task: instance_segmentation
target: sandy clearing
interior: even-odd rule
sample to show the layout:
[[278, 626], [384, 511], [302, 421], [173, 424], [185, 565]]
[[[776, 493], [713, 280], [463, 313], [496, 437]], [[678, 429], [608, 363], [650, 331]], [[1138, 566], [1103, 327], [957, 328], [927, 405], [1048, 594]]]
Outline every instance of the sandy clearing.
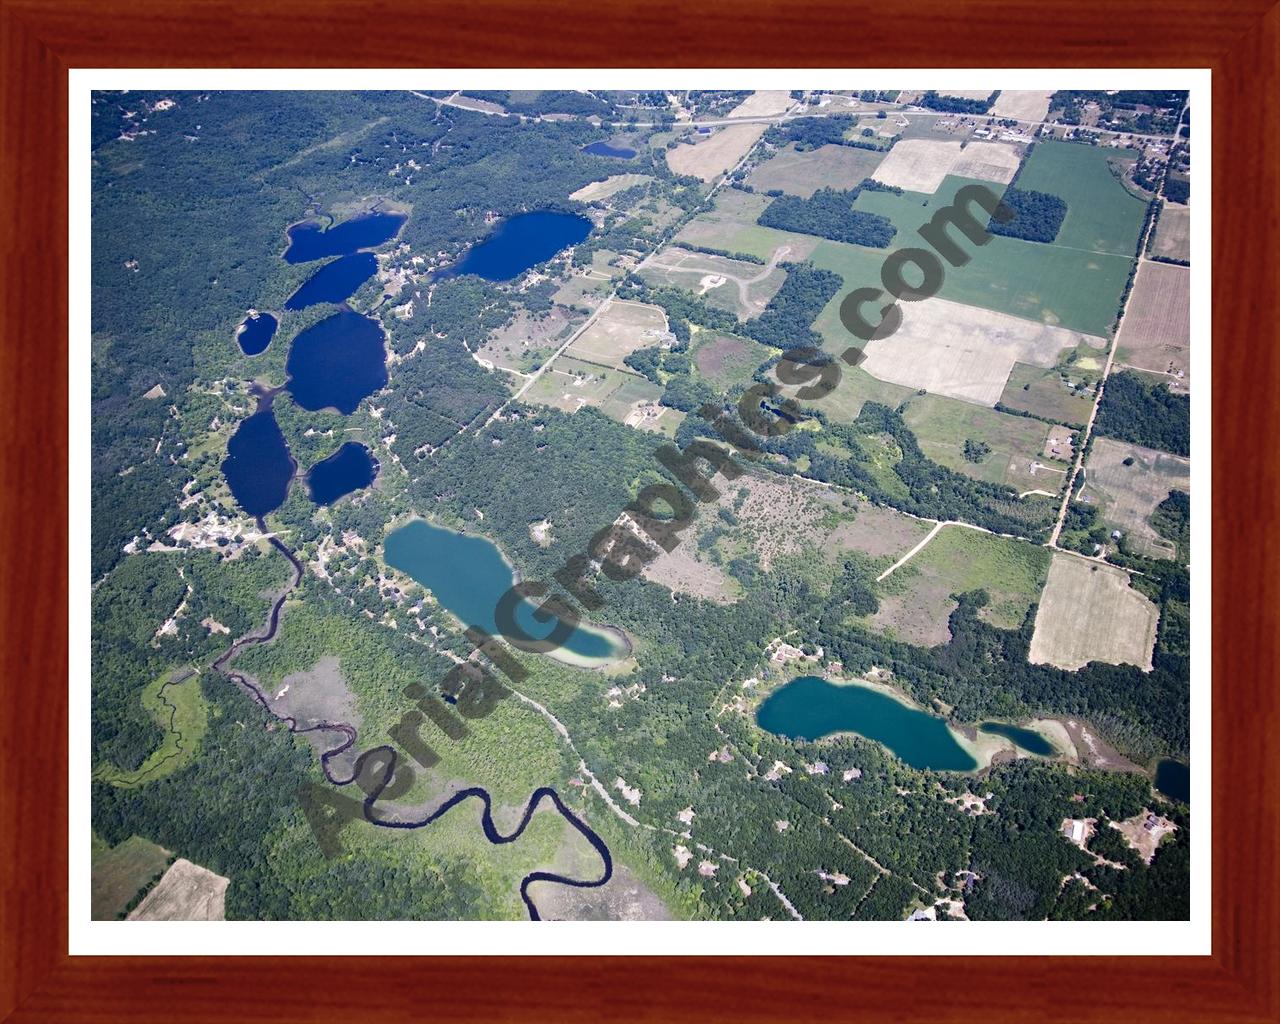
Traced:
[[1038, 610], [1028, 658], [1032, 664], [1048, 663], [1067, 670], [1076, 670], [1093, 661], [1115, 664], [1132, 664], [1150, 672], [1158, 618], [1158, 608], [1142, 594], [1131, 588], [1127, 574], [1118, 568], [1055, 552]]
[[676, 174], [691, 175], [710, 182], [737, 164], [765, 131], [766, 124], [749, 124], [730, 126], [716, 130], [696, 143], [682, 143], [667, 152], [668, 165]]
[[994, 116], [1036, 122], [1043, 121], [1048, 114], [1051, 91], [1015, 90], [1002, 90], [989, 113]]
[[935, 297], [911, 304], [905, 310], [902, 326], [892, 337], [869, 342], [864, 348], [867, 358], [862, 367], [877, 379], [991, 407], [998, 401], [1016, 361], [1051, 368], [1062, 351], [1084, 343], [1102, 349], [1106, 343], [1101, 338]]
[[128, 916], [128, 920], [177, 921], [219, 921], [225, 919], [225, 894], [230, 880], [182, 858], [178, 858], [157, 884]]
[[767, 116], [784, 113], [794, 103], [788, 90], [763, 90], [755, 92], [726, 115], [730, 118], [741, 117]]
[[586, 202], [591, 202], [609, 197], [634, 186], [643, 184], [651, 180], [648, 175], [638, 174], [620, 174], [611, 176], [601, 181], [591, 182], [569, 195], [570, 199]]

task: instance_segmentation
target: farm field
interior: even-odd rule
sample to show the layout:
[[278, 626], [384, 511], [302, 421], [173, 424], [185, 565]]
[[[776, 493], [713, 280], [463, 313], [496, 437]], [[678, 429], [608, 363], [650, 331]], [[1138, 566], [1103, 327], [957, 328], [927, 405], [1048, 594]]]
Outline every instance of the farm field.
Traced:
[[1145, 217], [1145, 204], [1126, 190], [1109, 168], [1109, 160], [1127, 163], [1134, 159], [1133, 151], [1117, 151], [1065, 142], [1043, 141], [1036, 144], [1018, 180], [1018, 188], [1045, 192], [1059, 197], [1067, 203], [1068, 211], [1053, 245], [1126, 256], [1134, 255]]
[[[1065, 478], [1066, 463], [1044, 458], [1045, 441], [1053, 428], [1042, 422], [931, 394], [907, 398], [904, 420], [916, 436], [921, 449], [932, 460], [977, 479], [1013, 487], [1020, 492], [1034, 490], [1059, 491]], [[979, 464], [964, 458], [964, 442], [969, 439], [987, 444], [992, 450]]]
[[1190, 261], [1190, 210], [1189, 206], [1164, 202], [1149, 251], [1150, 255], [1186, 261]]
[[[1068, 248], [997, 236], [980, 248], [966, 248], [973, 256], [966, 266], [948, 269], [938, 297], [967, 305], [977, 306], [1099, 337], [1109, 336], [1132, 260], [1127, 257], [1082, 252]], [[841, 274], [846, 286], [828, 304], [814, 326], [828, 340], [833, 351], [843, 351], [852, 339], [837, 317], [840, 303], [854, 287], [879, 286], [883, 252], [823, 239], [812, 251], [814, 264]], [[894, 222], [900, 237], [915, 238], [918, 227], [928, 222], [938, 208], [951, 204], [956, 190], [974, 181], [949, 176], [936, 195], [863, 192], [854, 203], [855, 209], [882, 214]]]
[[999, 118], [1010, 118], [1036, 122], [1044, 120], [1048, 113], [1051, 92], [1026, 90], [1001, 90], [990, 112], [992, 116]]
[[112, 920], [122, 913], [131, 900], [147, 885], [165, 871], [170, 852], [148, 840], [134, 835], [111, 848], [96, 839], [92, 856], [91, 901], [92, 920]]
[[[1080, 370], [1077, 365], [1063, 365], [1047, 368], [1019, 362], [1015, 364], [999, 401], [1001, 405], [1060, 422], [1083, 425], [1090, 414], [1094, 395], [1093, 386], [1099, 376], [1098, 372]], [[1065, 372], [1072, 386], [1068, 386], [1062, 379]], [[1074, 386], [1081, 384], [1085, 387], [1079, 390]]]
[[601, 181], [590, 183], [570, 194], [570, 199], [586, 202], [591, 202], [607, 198], [634, 186], [644, 184], [652, 180], [650, 176], [642, 174], [628, 173], [611, 176]]
[[713, 208], [690, 221], [675, 238], [675, 242], [723, 250], [734, 253], [744, 252], [768, 261], [777, 249], [785, 247], [789, 250], [787, 260], [799, 261], [808, 257], [820, 240], [814, 236], [776, 230], [756, 224], [756, 219], [771, 200], [767, 196], [742, 192], [735, 189], [724, 189], [717, 194]]
[[872, 176], [884, 157], [882, 153], [840, 145], [826, 145], [807, 151], [798, 151], [794, 144], [788, 144], [754, 169], [747, 182], [759, 192], [777, 189], [806, 199], [820, 188], [851, 189], [867, 178]]
[[696, 371], [719, 390], [724, 391], [749, 380], [756, 369], [769, 359], [775, 350], [749, 339], [726, 336], [706, 329], [700, 329], [691, 347], [691, 354]]
[[895, 408], [914, 393], [911, 389], [877, 379], [860, 367], [843, 366], [839, 383], [832, 392], [809, 404], [810, 408], [818, 409], [834, 422], [848, 423], [857, 419], [866, 401], [873, 401]]
[[1190, 388], [1190, 268], [1144, 260], [1140, 265], [1119, 334], [1116, 358], [1125, 365], [1171, 376], [1177, 383], [1179, 393]]
[[219, 921], [225, 919], [225, 894], [230, 880], [180, 857], [128, 916], [128, 920], [159, 921]]
[[570, 414], [587, 405], [598, 407], [605, 415], [627, 425], [672, 436], [685, 416], [682, 412], [657, 405], [663, 390], [648, 380], [630, 372], [604, 367], [596, 363], [574, 359], [566, 353], [558, 359], [523, 396], [522, 401], [532, 404], [552, 406]]
[[711, 182], [725, 172], [735, 166], [763, 134], [766, 126], [762, 124], [742, 124], [716, 129], [696, 142], [683, 142], [667, 152], [666, 157], [671, 170], [678, 174], [697, 177], [706, 182]]
[[[1147, 557], [1172, 558], [1176, 553], [1173, 543], [1159, 536], [1147, 520], [1155, 508], [1175, 489], [1190, 493], [1190, 460], [1129, 443], [1098, 436], [1094, 440], [1087, 462], [1085, 483], [1078, 499], [1096, 505], [1105, 524], [1126, 533], [1129, 546]], [[1124, 465], [1126, 459], [1133, 459], [1132, 465]]]
[[625, 357], [638, 349], [656, 345], [670, 337], [665, 312], [659, 307], [614, 298], [595, 320], [572, 344], [565, 355], [583, 362], [595, 363], [605, 367], [621, 368]]
[[1127, 574], [1123, 570], [1060, 552], [1054, 555], [1037, 614], [1028, 657], [1033, 664], [1051, 664], [1067, 670], [1077, 670], [1092, 661], [1135, 665], [1150, 671], [1159, 610], [1145, 596], [1131, 588]]
[[1054, 366], [1063, 351], [1088, 343], [1102, 350], [1104, 342], [1076, 332], [934, 297], [910, 304], [905, 310], [902, 325], [893, 336], [865, 343], [863, 368], [878, 379], [987, 406], [996, 405], [1016, 362], [1048, 367]]
[[784, 113], [795, 103], [788, 90], [758, 90], [731, 111], [727, 117], [758, 117]]
[[1006, 143], [972, 142], [965, 147], [959, 139], [907, 139], [897, 143], [884, 158], [873, 175], [877, 181], [912, 192], [931, 194], [937, 191], [948, 176], [979, 178], [1004, 184], [1011, 180], [1017, 168], [1019, 157], [1018, 148]]
[[681, 288], [703, 297], [709, 305], [733, 313], [741, 320], [759, 316], [785, 281], [786, 271], [771, 263], [765, 266], [687, 250], [670, 245], [650, 259], [639, 273], [640, 277], [651, 285]]
[[869, 628], [904, 641], [933, 647], [950, 639], [948, 620], [957, 603], [950, 595], [985, 589], [990, 601], [979, 613], [981, 618], [1000, 628], [1013, 629], [1020, 626], [1032, 604], [1036, 602], [1044, 584], [1050, 561], [1050, 551], [1028, 542], [999, 537], [961, 526], [950, 525], [941, 527], [924, 548], [877, 585], [881, 607], [875, 614], [862, 620]]

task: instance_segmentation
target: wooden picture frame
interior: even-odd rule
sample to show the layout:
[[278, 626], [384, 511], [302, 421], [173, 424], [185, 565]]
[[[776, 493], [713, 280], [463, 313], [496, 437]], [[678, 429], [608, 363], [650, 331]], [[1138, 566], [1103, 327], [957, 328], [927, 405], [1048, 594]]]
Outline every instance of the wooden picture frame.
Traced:
[[[1268, 745], [1277, 728], [1277, 454], [1272, 440], [1280, 430], [1276, 240], [1266, 232], [1280, 224], [1280, 7], [1261, 2], [1186, 5], [1085, 3], [1024, 5], [927, 0], [895, 10], [879, 5], [747, 1], [729, 8], [653, 3], [592, 5], [589, 32], [572, 27], [582, 9], [562, 2], [463, 5], [279, 0], [269, 4], [97, 0], [0, 0], [0, 44], [5, 82], [0, 157], [0, 233], [5, 255], [0, 383], [5, 438], [0, 673], [0, 1021], [355, 1021], [547, 1019], [561, 1022], [615, 1020], [1047, 1020], [1280, 1021], [1280, 800], [1280, 762]], [[1005, 958], [787, 958], [775, 963], [723, 958], [463, 958], [443, 960], [362, 956], [357, 948], [320, 959], [69, 957], [67, 950], [67, 531], [88, 529], [85, 509], [67, 509], [68, 233], [68, 69], [78, 67], [284, 67], [609, 66], [1202, 67], [1212, 68], [1214, 316], [1213, 395], [1213, 949], [1211, 957]]]

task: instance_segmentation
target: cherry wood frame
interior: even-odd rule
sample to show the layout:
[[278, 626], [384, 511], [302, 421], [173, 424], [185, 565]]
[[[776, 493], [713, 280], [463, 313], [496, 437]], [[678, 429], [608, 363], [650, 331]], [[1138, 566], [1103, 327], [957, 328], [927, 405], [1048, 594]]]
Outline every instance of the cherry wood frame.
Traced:
[[[0, 478], [0, 1019], [12, 1021], [297, 1021], [508, 1020], [730, 1020], [1131, 1021], [1153, 1015], [1163, 1022], [1280, 1021], [1278, 758], [1266, 746], [1277, 730], [1277, 430], [1277, 271], [1280, 9], [1269, 0], [1238, 2], [935, 0], [870, 4], [864, 0], [739, 1], [731, 5], [604, 0], [585, 7], [558, 0], [461, 4], [402, 0], [170, 0], [0, 0], [0, 245], [3, 249], [0, 415], [6, 445]], [[615, 66], [1208, 67], [1213, 69], [1214, 428], [1213, 691], [1213, 954], [1195, 958], [797, 958], [769, 961], [705, 958], [524, 958], [435, 960], [352, 955], [309, 959], [68, 957], [67, 950], [67, 599], [66, 586], [67, 428], [67, 70], [72, 67], [419, 67]], [[85, 510], [69, 510], [70, 530], [88, 529]]]

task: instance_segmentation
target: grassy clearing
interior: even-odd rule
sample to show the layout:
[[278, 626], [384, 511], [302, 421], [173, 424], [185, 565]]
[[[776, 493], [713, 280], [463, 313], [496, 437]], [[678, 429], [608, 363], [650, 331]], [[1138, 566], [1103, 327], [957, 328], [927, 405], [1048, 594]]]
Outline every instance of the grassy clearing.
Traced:
[[758, 367], [768, 360], [775, 351], [753, 340], [727, 336], [707, 330], [700, 330], [691, 352], [694, 364], [699, 374], [721, 391], [726, 391], [735, 386], [747, 382]]
[[148, 840], [135, 835], [110, 848], [96, 836], [92, 855], [91, 914], [93, 920], [113, 920], [125, 911], [132, 899], [147, 885], [164, 873], [170, 856], [169, 851]]
[[812, 150], [798, 151], [793, 143], [780, 148], [770, 159], [757, 166], [748, 181], [759, 192], [777, 189], [806, 199], [820, 188], [850, 189], [872, 175], [884, 157], [883, 153], [844, 146], [826, 145]]
[[145, 686], [140, 696], [143, 707], [166, 733], [161, 743], [134, 771], [126, 771], [109, 764], [101, 765], [95, 772], [94, 779], [122, 788], [134, 788], [167, 776], [189, 764], [199, 749], [207, 726], [208, 709], [200, 689], [199, 675], [193, 675], [180, 682], [171, 682], [175, 672], [167, 672]]
[[[1064, 480], [1062, 476], [1030, 471], [1032, 462], [1051, 464], [1042, 454], [1050, 426], [1039, 421], [936, 395], [924, 395], [909, 398], [904, 417], [926, 455], [936, 462], [974, 478], [1015, 487], [1019, 492], [1038, 488], [1055, 492]], [[967, 439], [987, 444], [992, 450], [980, 463], [972, 463], [964, 457], [963, 447]], [[1053, 467], [1065, 469], [1064, 464]]]

